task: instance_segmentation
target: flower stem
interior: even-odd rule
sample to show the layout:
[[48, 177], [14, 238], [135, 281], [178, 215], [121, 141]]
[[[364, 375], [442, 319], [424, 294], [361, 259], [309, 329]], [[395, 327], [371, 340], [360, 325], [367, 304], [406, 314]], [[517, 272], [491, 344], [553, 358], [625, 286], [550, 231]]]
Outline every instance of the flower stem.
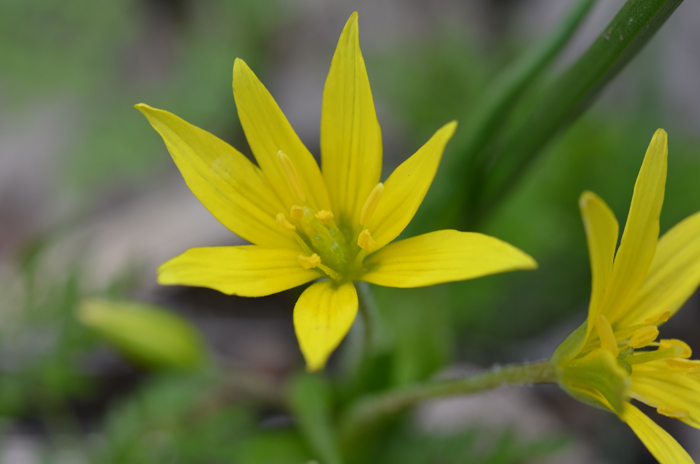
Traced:
[[380, 342], [381, 324], [381, 320], [374, 296], [368, 283], [364, 282], [356, 282], [356, 288], [358, 292], [359, 310], [363, 318], [364, 332], [364, 350], [363, 357], [367, 357], [372, 350], [377, 348]]
[[470, 394], [493, 389], [501, 386], [556, 382], [556, 374], [554, 366], [548, 361], [543, 362], [515, 365], [503, 367], [497, 366], [487, 371], [459, 379], [432, 381], [393, 391], [386, 392], [363, 398], [350, 407], [341, 418], [340, 427], [340, 436], [345, 443], [351, 442], [359, 435], [369, 427], [382, 419], [405, 410], [419, 403], [430, 399]]

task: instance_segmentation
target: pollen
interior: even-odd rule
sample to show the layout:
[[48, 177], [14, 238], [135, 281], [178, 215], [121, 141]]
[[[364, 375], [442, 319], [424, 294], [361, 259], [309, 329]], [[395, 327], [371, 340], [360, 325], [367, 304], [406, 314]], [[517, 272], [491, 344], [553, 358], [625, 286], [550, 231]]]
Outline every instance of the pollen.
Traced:
[[291, 209], [290, 214], [293, 218], [297, 220], [301, 220], [304, 216], [304, 209], [298, 205], [294, 205]]
[[291, 159], [284, 153], [280, 150], [277, 155], [287, 182], [290, 189], [296, 201], [304, 203], [306, 199], [301, 183], [294, 165]]
[[635, 331], [631, 338], [629, 345], [635, 349], [642, 348], [647, 346], [655, 340], [659, 336], [659, 331], [657, 327], [653, 325]]
[[315, 216], [323, 225], [330, 223], [334, 218], [334, 216], [332, 212], [325, 210], [319, 210], [315, 215]]
[[321, 259], [318, 254], [315, 253], [310, 256], [299, 255], [298, 261], [301, 266], [306, 269], [311, 269], [315, 268], [321, 264]]
[[609, 321], [604, 315], [597, 315], [595, 322], [596, 329], [600, 339], [602, 348], [612, 353], [616, 358], [619, 354], [619, 351], [613, 331]]
[[286, 217], [283, 213], [279, 213], [276, 217], [278, 223], [282, 225], [284, 229], [291, 232], [296, 231], [296, 227], [288, 221]]
[[669, 417], [679, 419], [689, 416], [689, 411], [681, 409], [672, 409], [665, 405], [662, 404], [657, 407], [657, 413]]
[[357, 243], [359, 247], [367, 252], [371, 252], [374, 248], [376, 244], [375, 240], [372, 237], [368, 229], [365, 229], [359, 234]]
[[369, 195], [362, 208], [360, 218], [360, 223], [365, 226], [369, 224], [375, 211], [378, 204], [382, 196], [384, 188], [383, 183], [379, 182], [373, 189]]
[[658, 343], [660, 343], [659, 350], [660, 350], [672, 347], [678, 347], [682, 349], [681, 353], [676, 357], [688, 359], [692, 355], [692, 351], [690, 347], [684, 342], [680, 340], [674, 339], [663, 339]]

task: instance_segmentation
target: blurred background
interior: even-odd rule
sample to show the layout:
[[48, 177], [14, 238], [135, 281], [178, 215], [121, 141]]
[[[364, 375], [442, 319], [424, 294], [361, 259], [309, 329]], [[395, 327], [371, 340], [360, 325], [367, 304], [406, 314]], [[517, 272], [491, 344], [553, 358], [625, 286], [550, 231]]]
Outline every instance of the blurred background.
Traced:
[[[143, 102], [170, 111], [250, 154], [230, 91], [233, 59], [243, 58], [267, 86], [307, 147], [318, 156], [322, 89], [339, 34], [352, 11], [359, 11], [361, 43], [384, 137], [385, 174], [409, 156], [442, 124], [456, 118], [465, 131], [479, 99], [495, 76], [552, 30], [573, 4], [572, 0], [372, 1], [213, 0], [33, 1], [0, 0], [0, 462], [11, 464], [58, 463], [305, 463], [312, 457], [289, 418], [270, 404], [261, 406], [215, 394], [221, 386], [207, 375], [162, 369], [122, 356], [76, 318], [78, 302], [90, 296], [124, 298], [161, 305], [190, 321], [203, 335], [211, 359], [277, 387], [303, 365], [292, 326], [292, 307], [302, 288], [262, 299], [234, 298], [206, 289], [157, 286], [155, 270], [159, 264], [191, 247], [243, 244], [209, 214], [187, 188], [156, 132], [132, 105]], [[607, 201], [623, 224], [644, 151], [656, 127], [669, 132], [669, 170], [661, 232], [700, 209], [700, 28], [700, 3], [685, 2], [630, 65], [605, 89], [591, 109], [545, 149], [500, 204], [477, 222], [450, 225], [495, 235], [535, 256], [540, 270], [401, 292], [376, 288], [392, 351], [360, 389], [402, 385], [435, 375], [458, 374], [491, 364], [543, 359], [585, 318], [590, 286], [588, 256], [576, 200], [583, 190], [593, 190]], [[577, 403], [555, 388], [501, 390], [480, 396], [429, 403], [405, 418], [375, 451], [377, 463], [475, 463], [558, 462], [655, 463], [633, 434], [612, 415]], [[622, 0], [600, 0], [554, 67], [555, 74], [584, 51], [623, 4]], [[700, 350], [700, 298], [697, 294], [664, 329], [663, 338], [682, 338]], [[700, 433], [684, 424], [653, 416], [700, 460]], [[445, 184], [456, 180], [441, 169], [423, 208], [441, 209]], [[421, 210], [407, 235], [435, 229], [431, 211]], [[461, 156], [459, 132], [444, 154], [444, 164]]]

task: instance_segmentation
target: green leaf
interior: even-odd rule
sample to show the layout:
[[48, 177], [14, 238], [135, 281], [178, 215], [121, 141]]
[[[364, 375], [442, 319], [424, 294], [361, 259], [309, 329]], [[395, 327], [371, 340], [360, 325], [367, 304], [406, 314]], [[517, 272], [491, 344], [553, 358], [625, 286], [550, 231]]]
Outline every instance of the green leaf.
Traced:
[[152, 367], [171, 368], [190, 370], [201, 367], [205, 359], [204, 343], [200, 334], [189, 322], [169, 311], [155, 306], [126, 301], [116, 302], [104, 300], [92, 299], [83, 301], [78, 309], [78, 318], [85, 324], [91, 327], [128, 357]]
[[301, 374], [292, 381], [289, 394], [289, 400], [300, 429], [307, 440], [311, 448], [317, 455], [317, 459], [324, 464], [342, 464], [341, 454], [339, 450], [332, 419], [332, 396], [330, 387], [324, 378], [317, 374]]
[[519, 120], [504, 138], [501, 150], [491, 158], [489, 165], [478, 176], [486, 179], [477, 207], [476, 218], [480, 217], [493, 208], [517, 182], [526, 168], [552, 138], [578, 118], [591, 104], [597, 95], [636, 55], [684, 0], [628, 0], [598, 38], [580, 58], [550, 84], [524, 117]]

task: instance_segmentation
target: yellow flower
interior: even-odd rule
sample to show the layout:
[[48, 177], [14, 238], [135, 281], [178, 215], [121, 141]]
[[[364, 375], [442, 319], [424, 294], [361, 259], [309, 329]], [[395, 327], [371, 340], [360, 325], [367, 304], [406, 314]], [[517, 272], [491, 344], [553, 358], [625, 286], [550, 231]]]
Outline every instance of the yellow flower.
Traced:
[[311, 371], [320, 370], [352, 325], [358, 309], [358, 298], [353, 280], [393, 287], [416, 287], [472, 278], [517, 269], [533, 269], [537, 265], [531, 257], [508, 244], [482, 234], [443, 230], [388, 244], [404, 230], [421, 203], [435, 175], [443, 150], [457, 127], [454, 121], [439, 129], [431, 139], [381, 183], [382, 140], [364, 62], [359, 47], [357, 16], [355, 12], [346, 24], [338, 44], [324, 89], [321, 126], [321, 170], [266, 89], [246, 64], [237, 58], [233, 70], [233, 92], [240, 120], [258, 166], [223, 141], [165, 111], [142, 104], [137, 105], [162, 138], [190, 189], [218, 220], [253, 246], [193, 248], [159, 267], [159, 283], [167, 285], [180, 284], [213, 288], [227, 294], [256, 297], [275, 293], [322, 278], [304, 291], [294, 308], [294, 324], [302, 352]]
[[667, 168], [667, 134], [659, 128], [651, 141], [636, 182], [626, 226], [617, 253], [618, 224], [612, 212], [602, 199], [590, 192], [583, 192], [579, 203], [587, 237], [592, 273], [592, 292], [587, 321], [567, 338], [556, 350], [552, 360], [557, 368], [560, 384], [576, 398], [613, 411], [629, 425], [660, 463], [689, 463], [693, 460], [674, 439], [630, 402], [634, 399], [656, 408], [658, 413], [678, 419], [700, 429], [700, 361], [689, 360], [692, 351], [683, 341], [658, 339], [658, 327], [671, 317], [696, 290], [700, 281], [700, 213], [696, 213], [678, 224], [659, 239], [659, 218], [663, 202]]

